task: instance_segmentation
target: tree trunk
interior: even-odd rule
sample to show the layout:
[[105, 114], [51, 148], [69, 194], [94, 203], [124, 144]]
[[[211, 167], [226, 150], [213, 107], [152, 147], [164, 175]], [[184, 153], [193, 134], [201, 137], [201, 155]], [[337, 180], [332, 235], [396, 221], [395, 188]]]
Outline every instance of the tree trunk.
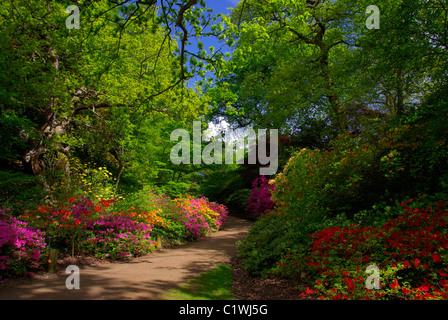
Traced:
[[398, 81], [396, 91], [397, 89], [397, 95], [396, 112], [396, 116], [399, 117], [403, 114], [404, 110], [404, 102], [403, 83], [403, 76], [401, 70], [398, 70], [397, 81]]
[[115, 200], [118, 190], [118, 188], [121, 176], [124, 170], [124, 165], [123, 160], [119, 159], [118, 158], [119, 164], [119, 170], [116, 181], [115, 186], [114, 195], [113, 193], [113, 197]]

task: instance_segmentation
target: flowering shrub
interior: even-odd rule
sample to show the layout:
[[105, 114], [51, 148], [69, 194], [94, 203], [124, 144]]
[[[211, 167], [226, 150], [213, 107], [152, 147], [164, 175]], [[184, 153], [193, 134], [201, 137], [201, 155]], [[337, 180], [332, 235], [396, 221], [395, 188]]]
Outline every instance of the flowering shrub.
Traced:
[[229, 213], [228, 208], [224, 205], [213, 202], [209, 202], [208, 204], [211, 210], [217, 213], [218, 213], [217, 218], [215, 221], [215, 223], [217, 227], [217, 229], [221, 229], [225, 224], [227, 220]]
[[[307, 247], [309, 240], [309, 233], [313, 233], [332, 224], [338, 224], [349, 218], [360, 210], [368, 208], [378, 200], [378, 194], [384, 191], [376, 179], [379, 175], [374, 174], [376, 170], [377, 151], [375, 146], [365, 143], [358, 137], [350, 133], [345, 133], [336, 138], [327, 149], [321, 150], [303, 149], [291, 158], [282, 172], [277, 175], [274, 180], [275, 189], [270, 190], [275, 207], [259, 218], [239, 248], [239, 256], [245, 260], [244, 265], [248, 267], [251, 273], [262, 274], [275, 267], [274, 263], [289, 251]], [[272, 201], [266, 196], [269, 190], [264, 181], [265, 189], [255, 189], [251, 201], [260, 193], [265, 201], [252, 202], [252, 211], [256, 214], [268, 207], [267, 200]], [[275, 214], [279, 217], [268, 217]]]
[[78, 247], [82, 250], [89, 252], [100, 258], [123, 259], [140, 256], [154, 250], [155, 246], [155, 241], [151, 240], [150, 235], [152, 226], [145, 223], [139, 223], [129, 218], [113, 214], [103, 214], [97, 218], [90, 220], [83, 229], [83, 235]]
[[158, 226], [168, 226], [171, 222], [161, 216], [162, 210], [161, 208], [147, 212], [139, 208], [130, 207], [126, 212], [120, 212], [116, 214], [118, 215], [128, 217], [136, 221], [145, 223], [149, 225]]
[[385, 190], [380, 183], [380, 175], [376, 174], [378, 170], [378, 162], [379, 153], [376, 145], [367, 143], [363, 138], [347, 132], [342, 134], [332, 141], [327, 150], [317, 150], [303, 149], [289, 160], [283, 171], [275, 179], [275, 189], [273, 193], [273, 199], [277, 207], [276, 211], [280, 213], [284, 212], [298, 214], [305, 216], [317, 216], [316, 220], [322, 220], [330, 211], [333, 216], [340, 213], [352, 214], [368, 207], [377, 201], [378, 195]]
[[26, 275], [31, 267], [39, 262], [40, 256], [45, 245], [43, 236], [43, 232], [33, 229], [25, 222], [23, 222], [7, 214], [8, 209], [0, 209], [0, 283], [8, 278], [22, 276]]
[[[402, 203], [404, 215], [390, 220], [381, 227], [361, 227], [353, 225], [348, 227], [335, 227], [322, 230], [311, 235], [313, 242], [308, 251], [286, 255], [285, 259], [278, 263], [280, 272], [296, 278], [304, 276], [314, 288], [307, 288], [303, 295], [312, 294], [325, 299], [392, 299], [396, 298], [411, 299], [448, 299], [448, 255], [445, 251], [448, 247], [448, 234], [446, 230], [448, 219], [448, 210], [446, 202], [440, 201], [421, 209], [411, 200]], [[367, 289], [365, 282], [368, 275], [364, 272], [369, 265], [376, 265], [380, 271], [380, 290]]]
[[70, 243], [71, 245], [72, 257], [74, 254], [75, 246], [79, 236], [83, 231], [87, 223], [110, 205], [110, 201], [100, 201], [97, 205], [83, 197], [79, 198], [73, 197], [68, 200], [66, 204], [62, 204], [54, 208], [47, 206], [40, 206], [34, 211], [22, 214], [21, 218], [29, 223], [45, 232], [50, 245], [56, 247], [61, 246], [65, 246]]
[[[22, 214], [21, 218], [34, 227], [45, 231], [49, 246], [65, 250], [71, 248], [72, 257], [76, 250], [94, 255], [99, 258], [124, 259], [140, 256], [153, 251], [156, 246], [156, 238], [162, 235], [171, 240], [186, 241], [195, 240], [221, 228], [227, 219], [228, 212], [226, 207], [209, 201], [204, 198], [184, 198], [172, 200], [165, 195], [160, 195], [150, 192], [145, 199], [135, 203], [136, 207], [128, 206], [129, 202], [123, 201], [117, 204], [114, 200], [102, 200], [95, 203], [83, 197], [73, 197], [55, 207], [47, 206], [41, 206], [36, 209]], [[31, 231], [27, 231], [14, 220], [9, 220], [14, 222], [15, 229], [7, 229], [0, 223], [0, 268], [14, 269], [17, 274], [21, 271], [25, 272], [29, 263], [21, 256], [27, 254], [33, 262], [41, 251], [34, 250], [29, 252], [31, 245], [22, 241], [15, 252], [3, 254], [8, 247], [3, 247], [15, 233], [22, 232], [26, 241], [31, 239]], [[13, 259], [11, 255], [19, 257], [18, 261], [22, 260], [23, 264]], [[40, 237], [45, 233], [35, 231]], [[19, 222], [25, 226], [27, 223]]]
[[269, 180], [265, 176], [261, 176], [261, 177], [254, 180], [252, 184], [252, 191], [251, 195], [247, 201], [248, 203], [246, 209], [252, 218], [257, 218], [260, 216], [265, 214], [274, 208], [275, 204], [272, 200], [272, 191], [274, 191], [274, 185], [269, 183]]
[[164, 194], [159, 194], [154, 190], [146, 190], [139, 191], [134, 197], [128, 197], [128, 200], [118, 203], [118, 207], [122, 215], [127, 215], [137, 221], [153, 224], [152, 234], [155, 238], [159, 236], [164, 238], [164, 241], [175, 243], [186, 241], [196, 240], [212, 232], [220, 229], [224, 224], [228, 215], [228, 210], [225, 206], [215, 203], [209, 201], [205, 198], [196, 198], [188, 197], [172, 199]]
[[188, 228], [189, 233], [188, 240], [196, 240], [204, 236], [220, 229], [223, 225], [228, 216], [228, 212], [225, 206], [214, 203], [210, 203], [206, 198], [194, 198], [189, 197], [185, 198], [178, 198], [173, 200], [179, 207], [181, 211], [180, 215], [182, 219], [182, 223]]
[[61, 199], [68, 198], [71, 196], [84, 196], [95, 201], [100, 201], [104, 199], [111, 199], [114, 195], [114, 187], [112, 173], [105, 167], [99, 167], [93, 163], [83, 163], [77, 158], [66, 159], [70, 168], [70, 180], [63, 174], [53, 182], [51, 184], [51, 191], [56, 199]]

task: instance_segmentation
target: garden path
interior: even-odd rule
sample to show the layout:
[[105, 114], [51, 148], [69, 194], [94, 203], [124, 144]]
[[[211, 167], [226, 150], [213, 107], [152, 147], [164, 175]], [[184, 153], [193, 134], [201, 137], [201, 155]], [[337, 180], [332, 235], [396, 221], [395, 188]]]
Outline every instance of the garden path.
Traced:
[[61, 299], [68, 300], [98, 300], [157, 299], [160, 294], [179, 285], [220, 264], [229, 263], [231, 257], [236, 255], [236, 241], [243, 239], [252, 224], [251, 222], [234, 217], [229, 217], [225, 228], [199, 241], [155, 252], [148, 255], [123, 262], [106, 263], [98, 266], [92, 266], [80, 267], [80, 289], [67, 290], [65, 282], [69, 274], [65, 274], [65, 270], [61, 270], [58, 274], [40, 273], [29, 279], [8, 281], [0, 290], [0, 300], [41, 300], [46, 299], [57, 300]]

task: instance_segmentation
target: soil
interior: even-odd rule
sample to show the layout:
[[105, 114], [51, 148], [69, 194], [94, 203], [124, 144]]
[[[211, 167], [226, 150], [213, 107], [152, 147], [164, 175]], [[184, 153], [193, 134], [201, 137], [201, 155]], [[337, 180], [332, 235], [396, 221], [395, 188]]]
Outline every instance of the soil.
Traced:
[[300, 293], [303, 292], [303, 287], [296, 285], [292, 280], [275, 277], [270, 277], [252, 276], [242, 268], [242, 261], [234, 256], [231, 260], [233, 284], [232, 291], [233, 295], [239, 300], [307, 300], [310, 298], [303, 298]]

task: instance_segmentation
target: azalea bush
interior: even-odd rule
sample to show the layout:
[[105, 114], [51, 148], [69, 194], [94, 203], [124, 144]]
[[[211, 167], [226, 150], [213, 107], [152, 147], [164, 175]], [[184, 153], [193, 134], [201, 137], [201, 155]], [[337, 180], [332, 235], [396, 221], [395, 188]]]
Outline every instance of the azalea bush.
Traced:
[[107, 207], [111, 204], [107, 201], [102, 201], [96, 204], [84, 197], [73, 197], [64, 203], [60, 203], [54, 207], [48, 206], [40, 206], [35, 210], [25, 213], [20, 216], [23, 220], [27, 221], [35, 227], [45, 231], [48, 243], [51, 247], [61, 249], [70, 249], [72, 256], [74, 255], [75, 248], [88, 222], [94, 218]]
[[262, 215], [264, 215], [268, 212], [274, 208], [275, 204], [272, 200], [272, 193], [275, 187], [265, 176], [261, 176], [254, 180], [252, 184], [252, 189], [251, 194], [247, 201], [247, 205], [246, 209], [249, 213], [251, 218], [257, 218]]
[[55, 248], [71, 254], [82, 253], [114, 260], [127, 259], [144, 255], [156, 249], [157, 238], [162, 237], [164, 242], [183, 242], [197, 240], [224, 227], [229, 212], [225, 206], [209, 201], [205, 198], [197, 198], [187, 197], [172, 199], [165, 195], [156, 194], [154, 190], [148, 190], [138, 194], [134, 199], [117, 201], [113, 200], [93, 201], [84, 196], [72, 197], [64, 201], [63, 199], [52, 205], [43, 205], [22, 213], [18, 219], [6, 214], [4, 210], [0, 211], [0, 270], [5, 270], [0, 273], [1, 278], [11, 275], [15, 276], [25, 274], [32, 264], [38, 262], [42, 249]]
[[[344, 228], [350, 225], [382, 227], [386, 222], [402, 214], [400, 202], [404, 197], [413, 198], [425, 193], [435, 194], [447, 191], [448, 182], [448, 150], [446, 141], [443, 137], [448, 129], [441, 117], [424, 117], [407, 123], [376, 126], [357, 134], [349, 132], [342, 133], [322, 149], [302, 149], [290, 158], [284, 169], [274, 179], [275, 188], [271, 191], [274, 208], [266, 211], [270, 215], [275, 215], [279, 217], [265, 217], [262, 214], [240, 246], [239, 256], [243, 258], [247, 270], [259, 275], [268, 272], [274, 267], [273, 258], [281, 259], [288, 253], [307, 249], [311, 243], [308, 235], [335, 227]], [[253, 201], [265, 191], [259, 187], [253, 189], [251, 204], [254, 212], [264, 212], [261, 201]]]
[[188, 228], [189, 234], [187, 237], [188, 240], [197, 240], [211, 233], [220, 229], [224, 224], [228, 216], [228, 212], [225, 206], [210, 202], [205, 198], [193, 198], [189, 196], [185, 198], [178, 198], [173, 201], [178, 205], [181, 210], [180, 215], [183, 224]]
[[9, 210], [2, 208], [0, 211], [0, 283], [9, 278], [25, 276], [30, 273], [30, 269], [36, 267], [45, 248], [44, 233], [31, 227], [25, 222], [19, 220], [8, 213]]
[[253, 191], [248, 208], [253, 214], [259, 218], [245, 239], [239, 246], [239, 253], [247, 270], [254, 274], [264, 274], [274, 267], [274, 263], [289, 251], [308, 247], [309, 233], [313, 233], [332, 224], [344, 224], [361, 209], [368, 208], [370, 204], [374, 204], [382, 187], [380, 183], [381, 178], [377, 173], [377, 166], [379, 153], [374, 145], [365, 143], [358, 137], [350, 133], [344, 133], [332, 142], [327, 149], [320, 150], [302, 149], [291, 158], [282, 172], [278, 174], [272, 182], [268, 183], [267, 179], [261, 178], [255, 181]]
[[[448, 234], [446, 227], [448, 220], [448, 210], [447, 203], [441, 200], [425, 207], [419, 202], [410, 199], [402, 204], [402, 215], [378, 227], [370, 226], [363, 227], [355, 225], [323, 229], [311, 235], [312, 242], [309, 248], [300, 252], [289, 253], [284, 259], [278, 262], [278, 271], [293, 278], [308, 282], [309, 286], [302, 295], [308, 294], [325, 299], [448, 299], [448, 252]], [[366, 281], [369, 275], [366, 271], [367, 266], [378, 266], [380, 273], [380, 286], [378, 290], [366, 288]]]
[[360, 210], [368, 208], [378, 200], [378, 196], [384, 191], [383, 178], [378, 174], [380, 150], [376, 144], [368, 142], [367, 137], [363, 137], [347, 132], [340, 135], [332, 141], [327, 149], [318, 150], [303, 149], [291, 158], [283, 170], [275, 179], [275, 189], [273, 193], [273, 199], [277, 207], [277, 212], [291, 213], [300, 216], [306, 221], [314, 218], [320, 220], [343, 213], [351, 216]]
[[121, 202], [114, 208], [119, 210], [123, 215], [130, 211], [132, 218], [142, 222], [150, 223], [153, 227], [152, 232], [153, 238], [162, 237], [165, 242], [172, 243], [177, 243], [196, 240], [222, 228], [225, 223], [229, 213], [227, 207], [217, 203], [211, 202], [204, 197], [200, 198], [194, 198], [190, 196], [180, 198], [172, 199], [165, 194], [159, 194], [153, 189], [145, 189]]
[[97, 257], [102, 258], [108, 258], [116, 260], [123, 259], [127, 259], [140, 256], [148, 253], [154, 251], [156, 242], [151, 239], [151, 232], [152, 226], [143, 222], [139, 222], [127, 217], [114, 214], [103, 214], [98, 217], [89, 221], [83, 229], [82, 237], [79, 241], [79, 249], [85, 252], [91, 253]]

